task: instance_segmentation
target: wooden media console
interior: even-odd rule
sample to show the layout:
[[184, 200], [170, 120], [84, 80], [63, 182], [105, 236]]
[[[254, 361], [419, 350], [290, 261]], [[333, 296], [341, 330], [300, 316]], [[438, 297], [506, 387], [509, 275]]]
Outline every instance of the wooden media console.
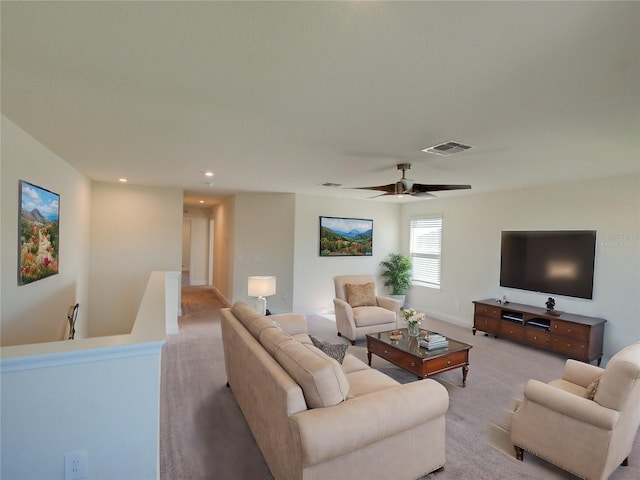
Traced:
[[553, 351], [591, 364], [595, 359], [600, 366], [603, 353], [603, 339], [605, 319], [554, 311], [550, 312], [544, 308], [510, 302], [502, 303], [494, 299], [488, 299], [475, 301], [473, 335], [479, 330], [492, 335], [504, 337], [542, 349]]

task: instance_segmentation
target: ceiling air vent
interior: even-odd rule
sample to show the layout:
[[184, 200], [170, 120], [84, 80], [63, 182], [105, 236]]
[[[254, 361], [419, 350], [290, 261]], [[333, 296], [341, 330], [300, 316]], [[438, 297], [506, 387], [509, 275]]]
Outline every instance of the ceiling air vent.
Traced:
[[422, 150], [423, 152], [430, 153], [443, 156], [448, 156], [462, 152], [464, 152], [472, 147], [458, 142], [453, 141], [449, 141], [434, 146], [428, 147]]

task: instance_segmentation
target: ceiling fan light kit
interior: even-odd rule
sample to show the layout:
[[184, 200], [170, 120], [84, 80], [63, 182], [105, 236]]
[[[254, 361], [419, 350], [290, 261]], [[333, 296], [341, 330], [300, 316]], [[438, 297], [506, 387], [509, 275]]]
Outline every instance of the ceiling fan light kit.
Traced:
[[387, 195], [395, 195], [399, 197], [407, 195], [424, 198], [431, 198], [436, 196], [430, 193], [430, 191], [458, 190], [463, 189], [470, 189], [471, 185], [451, 185], [445, 184], [441, 185], [435, 184], [420, 184], [411, 179], [405, 178], [405, 172], [411, 168], [411, 164], [407, 163], [401, 163], [396, 165], [398, 170], [402, 170], [402, 177], [399, 181], [387, 185], [383, 185], [366, 187], [354, 187], [359, 189], [383, 191], [384, 193], [371, 198]]

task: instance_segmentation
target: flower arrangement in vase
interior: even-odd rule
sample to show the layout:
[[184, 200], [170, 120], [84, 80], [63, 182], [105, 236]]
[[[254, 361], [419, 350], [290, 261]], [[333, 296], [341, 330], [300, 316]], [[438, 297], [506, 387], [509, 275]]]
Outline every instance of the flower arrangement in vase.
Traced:
[[407, 325], [409, 335], [414, 337], [419, 335], [421, 321], [425, 319], [425, 313], [417, 312], [414, 308], [410, 308], [403, 310], [403, 314]]

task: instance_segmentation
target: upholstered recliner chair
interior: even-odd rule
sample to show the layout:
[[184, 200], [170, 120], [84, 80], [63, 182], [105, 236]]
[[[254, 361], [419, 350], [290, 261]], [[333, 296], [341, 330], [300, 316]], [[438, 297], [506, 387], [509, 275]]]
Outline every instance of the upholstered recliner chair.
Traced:
[[391, 298], [377, 296], [374, 275], [348, 275], [334, 277], [335, 295], [334, 303], [338, 335], [346, 337], [353, 345], [357, 339], [362, 338], [367, 334], [395, 329], [400, 306], [399, 302]]
[[547, 384], [534, 380], [529, 380], [525, 387], [524, 398], [512, 415], [511, 438], [518, 459], [523, 460], [523, 449], [586, 480], [605, 480], [620, 465], [627, 465], [632, 446], [640, 424], [640, 341], [623, 349], [613, 356], [604, 369], [574, 360], [567, 360], [562, 377]]

